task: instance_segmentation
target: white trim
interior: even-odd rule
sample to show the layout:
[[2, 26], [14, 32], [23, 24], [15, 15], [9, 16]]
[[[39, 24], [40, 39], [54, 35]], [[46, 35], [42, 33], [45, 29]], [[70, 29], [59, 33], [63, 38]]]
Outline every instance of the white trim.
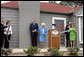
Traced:
[[[56, 17], [52, 17], [52, 24], [55, 24], [55, 22], [53, 21], [58, 20], [64, 20], [64, 30], [66, 27], [66, 18]], [[66, 46], [66, 37], [65, 39], [65, 48]], [[56, 27], [52, 26], [52, 30], [53, 29]]]
[[79, 42], [82, 43], [83, 43], [81, 37], [81, 18], [79, 16]]
[[[66, 26], [66, 18], [56, 17], [52, 17], [52, 24], [55, 24], [54, 20], [64, 20], [64, 30]], [[55, 28], [53, 27], [52, 27], [53, 29]]]
[[79, 16], [84, 16], [82, 15], [76, 15]]
[[83, 41], [81, 41], [80, 44], [83, 44]]
[[76, 16], [84, 16], [81, 14], [82, 15], [77, 15], [73, 14]]

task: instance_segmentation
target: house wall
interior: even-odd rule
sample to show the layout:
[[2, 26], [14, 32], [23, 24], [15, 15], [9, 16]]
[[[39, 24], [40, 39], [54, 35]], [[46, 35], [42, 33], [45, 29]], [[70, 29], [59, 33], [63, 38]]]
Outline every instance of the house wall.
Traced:
[[51, 29], [52, 29], [52, 17], [55, 17], [66, 18], [66, 22], [68, 22], [70, 20], [70, 16], [68, 15], [57, 14], [47, 13], [42, 13], [41, 11], [40, 17], [41, 23], [46, 23], [48, 30]]
[[83, 15], [83, 7], [80, 8], [80, 9], [73, 13], [76, 15]]
[[[76, 46], [81, 47], [82, 47], [84, 46], [80, 44], [79, 39], [79, 17], [81, 17], [77, 15], [83, 15], [83, 7], [81, 8], [75, 12], [74, 11], [74, 15], [71, 15], [71, 20], [74, 25], [74, 26], [77, 30], [76, 36], [77, 34], [76, 41]], [[82, 34], [82, 36], [83, 36], [83, 35]]]
[[19, 14], [18, 9], [5, 8], [1, 7], [1, 17], [5, 19], [5, 23], [8, 19], [9, 20], [11, 21], [12, 31], [13, 29], [13, 34], [11, 38], [10, 45], [11, 48], [18, 48], [19, 46]]
[[[77, 29], [77, 35], [76, 42], [77, 44], [75, 45], [80, 46], [79, 39], [79, 24], [78, 20], [79, 22], [78, 17], [77, 17], [74, 15], [69, 16], [71, 15], [66, 15], [60, 14], [50, 13], [40, 12], [40, 9], [37, 9], [40, 7], [38, 5], [40, 4], [37, 2], [35, 2], [36, 4], [32, 4], [34, 2], [32, 2], [30, 3], [31, 2], [27, 3], [25, 3], [21, 2], [24, 4], [20, 5], [20, 10], [21, 8], [20, 12], [18, 9], [4, 8], [2, 6], [1, 11], [1, 17], [5, 19], [6, 20], [11, 20], [11, 25], [13, 28], [13, 33], [10, 43], [10, 47], [13, 48], [24, 48], [30, 46], [31, 42], [30, 39], [29, 26], [30, 22], [31, 24], [32, 18], [35, 18], [37, 23], [39, 24], [39, 27], [42, 22], [46, 23], [48, 30], [52, 28], [52, 17], [61, 17], [66, 18], [66, 21], [71, 20], [74, 24], [74, 25]], [[75, 12], [76, 16], [77, 15], [79, 15], [83, 14], [83, 10], [82, 9], [84, 8], [79, 9], [81, 10]], [[21, 6], [25, 4], [25, 7]], [[30, 5], [28, 7], [28, 4], [31, 4], [33, 5]], [[48, 35], [47, 38], [48, 40]], [[35, 9], [32, 9], [33, 8]]]
[[80, 46], [79, 37], [79, 17], [72, 15], [71, 18], [71, 20], [74, 25], [74, 26], [76, 29], [77, 30], [76, 35], [77, 36], [76, 39], [76, 46], [80, 47], [84, 47], [81, 45]]
[[[68, 15], [56, 14], [51, 13], [47, 13], [41, 12], [40, 17], [40, 19], [41, 23], [45, 23], [49, 31], [49, 29], [52, 29], [52, 17], [55, 17], [66, 18], [66, 22], [70, 20], [70, 16]], [[48, 36], [46, 36], [47, 42], [48, 44]], [[61, 39], [59, 40], [65, 40], [63, 39], [59, 38]], [[60, 22], [57, 23], [60, 24]], [[66, 25], [67, 25], [67, 24], [66, 23]], [[63, 28], [62, 27], [62, 29], [63, 29]], [[60, 41], [60, 43], [61, 43], [61, 42]], [[65, 44], [64, 43], [64, 45], [65, 45]], [[62, 46], [62, 45], [61, 44], [61, 46]]]
[[29, 2], [24, 1], [20, 1], [19, 4], [19, 48], [26, 48], [30, 46], [31, 46], [31, 40], [30, 35], [29, 26], [32, 21], [33, 18], [37, 20], [36, 21], [39, 25], [40, 21], [40, 10], [39, 5], [40, 5], [39, 1], [27, 1]]

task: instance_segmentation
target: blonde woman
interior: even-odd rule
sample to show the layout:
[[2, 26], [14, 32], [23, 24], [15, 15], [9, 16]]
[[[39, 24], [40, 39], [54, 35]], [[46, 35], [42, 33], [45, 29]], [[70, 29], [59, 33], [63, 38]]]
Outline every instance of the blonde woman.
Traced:
[[6, 27], [4, 32], [5, 36], [5, 43], [4, 48], [9, 48], [9, 43], [12, 33], [12, 28], [10, 24], [10, 23], [9, 19], [6, 23], [7, 29]]

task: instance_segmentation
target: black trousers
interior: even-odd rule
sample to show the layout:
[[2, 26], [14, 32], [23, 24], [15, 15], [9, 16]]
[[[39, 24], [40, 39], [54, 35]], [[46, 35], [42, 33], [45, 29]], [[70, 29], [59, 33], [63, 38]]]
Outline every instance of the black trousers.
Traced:
[[3, 47], [4, 41], [4, 34], [1, 34], [1, 39], [0, 37], [1, 45], [1, 49]]
[[5, 35], [5, 41], [4, 48], [9, 48], [9, 43], [11, 35]]
[[35, 32], [33, 36], [31, 34], [31, 44], [33, 47], [37, 47], [37, 34]]
[[70, 43], [69, 34], [66, 34], [66, 47], [70, 47]]

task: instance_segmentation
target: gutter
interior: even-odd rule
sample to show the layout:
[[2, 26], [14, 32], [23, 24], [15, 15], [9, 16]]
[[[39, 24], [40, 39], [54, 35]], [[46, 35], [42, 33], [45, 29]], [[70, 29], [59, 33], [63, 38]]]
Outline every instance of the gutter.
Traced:
[[74, 14], [72, 12], [68, 13], [63, 12], [59, 12], [49, 11], [40, 10], [40, 13], [47, 13], [58, 14], [67, 14], [65, 15], [69, 14], [67, 15]]
[[20, 8], [15, 8], [7, 7], [1, 6], [1, 8], [7, 8], [14, 9], [18, 9]]

